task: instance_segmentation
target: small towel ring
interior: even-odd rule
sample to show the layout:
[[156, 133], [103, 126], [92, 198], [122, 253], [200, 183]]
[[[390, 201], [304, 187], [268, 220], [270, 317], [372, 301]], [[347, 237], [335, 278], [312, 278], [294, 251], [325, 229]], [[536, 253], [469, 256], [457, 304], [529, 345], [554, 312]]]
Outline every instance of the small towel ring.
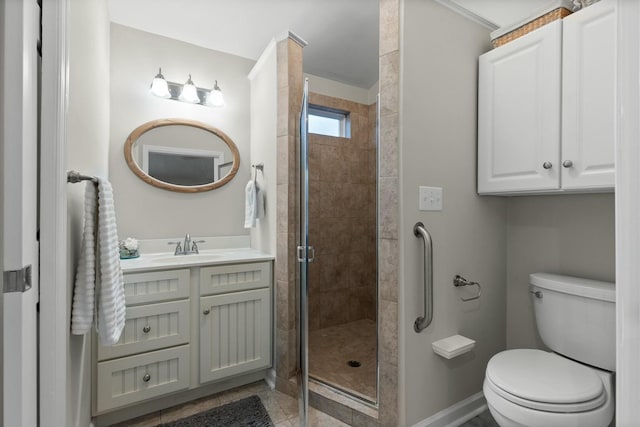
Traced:
[[478, 292], [477, 296], [472, 297], [468, 298], [460, 297], [461, 300], [465, 302], [474, 300], [479, 299], [482, 293], [482, 289], [480, 283], [476, 282], [470, 281], [459, 275], [456, 275], [453, 280], [454, 287], [472, 286], [474, 285], [478, 287]]

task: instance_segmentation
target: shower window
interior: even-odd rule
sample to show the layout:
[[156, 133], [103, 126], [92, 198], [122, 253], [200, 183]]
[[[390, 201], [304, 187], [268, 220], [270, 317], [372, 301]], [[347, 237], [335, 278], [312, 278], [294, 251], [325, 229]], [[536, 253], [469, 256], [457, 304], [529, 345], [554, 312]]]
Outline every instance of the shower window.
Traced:
[[308, 121], [309, 133], [324, 135], [328, 136], [348, 138], [350, 137], [350, 125], [349, 112], [329, 108], [310, 104], [308, 112]]

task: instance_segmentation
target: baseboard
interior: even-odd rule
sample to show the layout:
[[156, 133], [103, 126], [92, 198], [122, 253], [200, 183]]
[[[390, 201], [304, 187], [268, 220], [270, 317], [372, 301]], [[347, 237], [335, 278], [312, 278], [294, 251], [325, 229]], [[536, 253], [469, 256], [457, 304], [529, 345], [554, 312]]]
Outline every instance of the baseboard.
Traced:
[[412, 427], [457, 427], [483, 412], [487, 409], [486, 401], [482, 392], [479, 392], [437, 413], [426, 419], [417, 423]]

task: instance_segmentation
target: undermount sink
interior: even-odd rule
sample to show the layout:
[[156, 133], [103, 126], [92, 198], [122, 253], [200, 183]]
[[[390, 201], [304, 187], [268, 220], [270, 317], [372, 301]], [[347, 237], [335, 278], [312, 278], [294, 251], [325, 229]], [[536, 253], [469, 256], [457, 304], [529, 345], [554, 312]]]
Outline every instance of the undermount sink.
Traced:
[[220, 255], [202, 253], [200, 254], [178, 255], [165, 255], [153, 257], [150, 261], [154, 263], [165, 263], [169, 262], [174, 263], [185, 263], [206, 261], [219, 259], [222, 256]]

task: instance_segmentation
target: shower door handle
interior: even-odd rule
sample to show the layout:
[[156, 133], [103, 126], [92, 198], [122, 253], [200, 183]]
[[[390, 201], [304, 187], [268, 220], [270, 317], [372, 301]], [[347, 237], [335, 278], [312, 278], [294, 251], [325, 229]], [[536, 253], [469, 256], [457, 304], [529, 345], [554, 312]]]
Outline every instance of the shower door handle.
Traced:
[[[313, 246], [298, 246], [297, 249], [297, 254], [298, 262], [303, 262], [307, 261], [310, 262], [314, 262], [315, 258], [315, 250]], [[307, 256], [305, 260], [305, 257], [305, 251]]]

